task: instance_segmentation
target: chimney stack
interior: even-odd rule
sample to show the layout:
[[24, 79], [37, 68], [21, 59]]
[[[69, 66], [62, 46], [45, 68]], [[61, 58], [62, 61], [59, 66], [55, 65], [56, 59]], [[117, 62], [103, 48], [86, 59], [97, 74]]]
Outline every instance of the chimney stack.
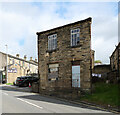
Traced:
[[16, 54], [16, 57], [19, 58], [19, 54]]
[[35, 58], [36, 63], [37, 62], [37, 58]]
[[24, 60], [28, 59], [27, 58], [26, 54], [25, 56], [24, 54]]
[[32, 61], [32, 57], [30, 57], [30, 61]]

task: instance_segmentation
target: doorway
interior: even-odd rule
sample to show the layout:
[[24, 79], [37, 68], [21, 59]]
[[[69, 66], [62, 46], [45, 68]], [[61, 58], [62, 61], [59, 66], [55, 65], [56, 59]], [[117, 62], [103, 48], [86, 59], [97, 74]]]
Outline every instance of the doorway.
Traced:
[[80, 87], [80, 65], [73, 65], [72, 68], [72, 87]]

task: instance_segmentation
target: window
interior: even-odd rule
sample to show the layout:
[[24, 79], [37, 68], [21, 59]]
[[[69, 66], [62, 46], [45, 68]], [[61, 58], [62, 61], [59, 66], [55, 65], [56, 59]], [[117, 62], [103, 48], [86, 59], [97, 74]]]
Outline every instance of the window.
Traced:
[[53, 35], [48, 36], [48, 50], [55, 50], [57, 47], [57, 34], [53, 34]]
[[24, 60], [23, 62], [23, 67], [24, 65]]
[[80, 29], [74, 29], [72, 30], [71, 31], [71, 46], [75, 46], [79, 44], [80, 40]]
[[12, 60], [14, 65], [15, 62], [14, 59]]
[[48, 81], [54, 81], [58, 80], [58, 69], [59, 65], [57, 64], [49, 64], [48, 75]]

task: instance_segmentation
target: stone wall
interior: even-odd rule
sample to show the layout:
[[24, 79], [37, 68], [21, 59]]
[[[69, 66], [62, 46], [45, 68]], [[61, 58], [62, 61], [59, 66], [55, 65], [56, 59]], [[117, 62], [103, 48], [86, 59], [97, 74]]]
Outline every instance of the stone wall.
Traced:
[[[92, 64], [91, 55], [92, 57], [91, 48], [91, 18], [87, 18], [89, 19], [84, 20], [74, 23], [70, 24], [60, 27], [46, 31], [38, 33], [37, 32], [38, 38], [38, 69], [40, 77], [40, 81], [39, 92], [43, 90], [46, 91], [55, 91], [55, 89], [59, 90], [68, 89], [72, 89], [72, 62], [73, 62], [77, 61], [80, 66], [80, 89], [85, 90], [90, 90], [91, 86], [91, 68]], [[58, 80], [54, 81], [48, 81], [48, 65], [51, 64], [56, 64], [54, 63], [59, 64], [58, 76]], [[74, 28], [79, 28], [80, 30], [80, 41], [79, 45], [75, 47], [71, 47], [71, 29], [73, 29]], [[53, 51], [48, 51], [48, 35], [50, 35], [55, 34], [53, 33], [57, 34], [57, 49]]]
[[108, 65], [104, 65], [106, 64], [102, 65], [98, 65], [94, 66], [93, 70], [92, 71], [92, 83], [101, 82], [106, 82], [107, 79], [108, 81], [108, 74], [111, 70], [110, 64]]
[[39, 92], [39, 83], [37, 82], [33, 82], [32, 85], [32, 92], [37, 93]]
[[107, 73], [111, 71], [111, 69], [110, 65], [98, 65], [94, 66], [94, 67], [92, 71], [92, 73], [98, 74], [102, 74]]

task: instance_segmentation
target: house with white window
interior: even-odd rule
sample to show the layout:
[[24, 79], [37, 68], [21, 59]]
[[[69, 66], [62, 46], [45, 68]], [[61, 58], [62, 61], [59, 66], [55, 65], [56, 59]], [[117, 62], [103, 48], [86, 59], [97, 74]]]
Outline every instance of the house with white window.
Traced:
[[91, 18], [87, 18], [87, 19], [68, 24], [63, 26], [44, 31], [40, 32], [37, 32], [38, 44], [38, 71], [40, 79], [39, 86], [39, 92], [45, 91], [47, 92], [64, 91], [76, 89], [82, 91], [90, 91], [91, 89], [91, 80], [92, 60], [91, 40]]

